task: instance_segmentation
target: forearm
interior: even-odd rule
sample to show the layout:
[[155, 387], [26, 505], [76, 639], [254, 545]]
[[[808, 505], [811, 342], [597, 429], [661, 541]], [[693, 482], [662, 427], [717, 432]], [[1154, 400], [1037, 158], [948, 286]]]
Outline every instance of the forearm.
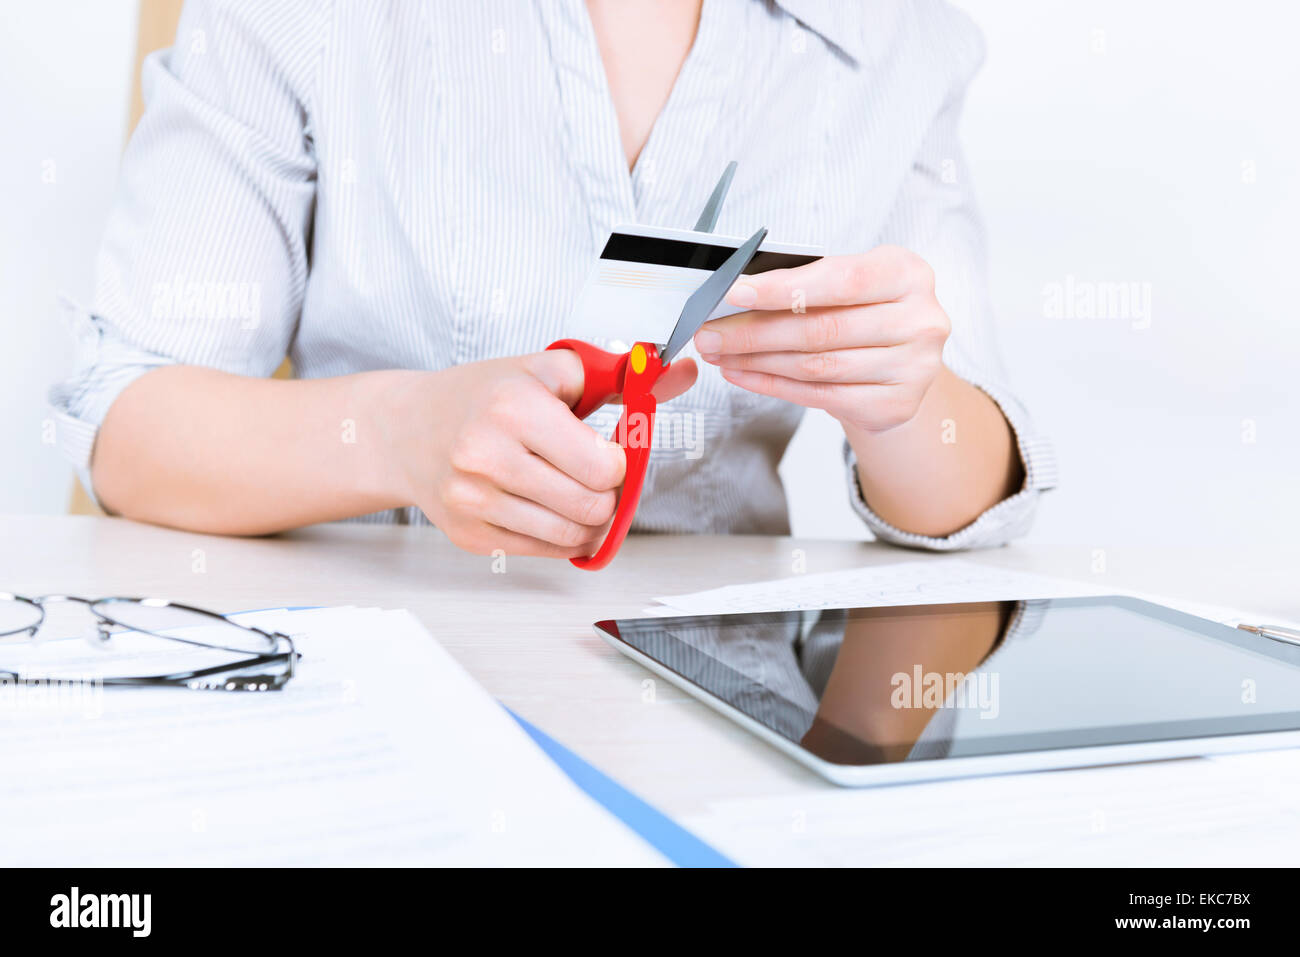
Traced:
[[989, 396], [944, 367], [929, 388], [915, 416], [906, 423], [884, 431], [869, 432], [846, 424], [845, 433], [858, 461], [858, 477], [865, 500], [882, 519], [901, 530], [932, 537], [945, 537], [969, 524], [990, 507], [1017, 491], [1024, 482], [1023, 468], [1010, 426], [998, 407]]
[[94, 488], [105, 508], [120, 515], [158, 524], [218, 534], [263, 534], [404, 505], [400, 482], [386, 456], [378, 416], [387, 395], [411, 372], [372, 372], [326, 379], [285, 381], [242, 377], [200, 367], [170, 366], [149, 372], [130, 385], [112, 405], [99, 431], [92, 466]]

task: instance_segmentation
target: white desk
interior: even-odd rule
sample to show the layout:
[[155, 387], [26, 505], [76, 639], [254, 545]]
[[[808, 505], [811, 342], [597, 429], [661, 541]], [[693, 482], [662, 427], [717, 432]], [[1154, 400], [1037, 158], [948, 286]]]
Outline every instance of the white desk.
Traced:
[[[462, 554], [433, 530], [356, 525], [321, 526], [270, 539], [227, 539], [159, 529], [116, 519], [0, 516], [0, 589], [29, 594], [140, 595], [163, 597], [224, 611], [291, 605], [357, 604], [410, 609], [491, 694], [665, 812], [680, 817], [701, 813], [712, 802], [758, 795], [824, 796], [830, 785], [660, 680], [647, 695], [649, 674], [595, 638], [590, 623], [601, 618], [637, 615], [656, 596], [789, 575], [795, 548], [804, 550], [808, 572], [926, 557], [878, 545], [759, 537], [642, 537], [630, 539], [614, 565], [594, 575], [557, 562], [510, 558], [504, 575], [492, 572], [492, 559]], [[1300, 619], [1300, 558], [1294, 550], [1260, 549], [1230, 553], [1209, 547], [1202, 550], [1117, 549], [1105, 555], [1105, 572], [1095, 574], [1093, 546], [1012, 547], [965, 558], [1045, 574], [1088, 579], [1210, 603], [1260, 610], [1262, 618]], [[1296, 797], [1285, 808], [1295, 831]]]

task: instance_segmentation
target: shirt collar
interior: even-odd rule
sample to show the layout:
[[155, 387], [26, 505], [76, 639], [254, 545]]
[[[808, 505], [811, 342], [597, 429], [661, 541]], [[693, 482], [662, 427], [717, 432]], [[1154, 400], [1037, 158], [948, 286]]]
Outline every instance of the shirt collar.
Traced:
[[777, 5], [784, 9], [788, 14], [857, 61], [861, 61], [867, 52], [863, 34], [863, 18], [860, 4], [836, 0], [776, 0]]

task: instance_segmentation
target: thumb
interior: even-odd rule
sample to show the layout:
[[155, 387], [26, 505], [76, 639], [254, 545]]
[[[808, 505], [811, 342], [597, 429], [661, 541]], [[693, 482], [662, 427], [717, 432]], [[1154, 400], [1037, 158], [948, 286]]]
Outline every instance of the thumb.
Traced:
[[[577, 406], [583, 394], [585, 376], [582, 362], [576, 353], [568, 349], [554, 349], [523, 357], [526, 368], [563, 402], [571, 407]], [[654, 385], [652, 391], [657, 401], [664, 402], [676, 397], [690, 389], [697, 379], [698, 369], [693, 359], [685, 358], [674, 361]]]
[[570, 407], [575, 406], [582, 397], [585, 378], [582, 362], [576, 353], [568, 349], [555, 349], [524, 356], [525, 368], [563, 402]]
[[694, 359], [682, 358], [673, 362], [653, 386], [652, 392], [658, 402], [665, 402], [686, 392], [693, 386], [697, 378], [698, 370]]

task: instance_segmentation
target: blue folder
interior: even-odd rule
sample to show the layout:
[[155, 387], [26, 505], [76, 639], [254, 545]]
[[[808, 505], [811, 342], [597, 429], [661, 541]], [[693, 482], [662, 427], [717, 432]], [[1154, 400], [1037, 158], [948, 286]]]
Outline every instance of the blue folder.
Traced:
[[548, 756], [585, 792], [622, 821], [673, 863], [682, 867], [733, 867], [737, 865], [704, 842], [514, 712], [505, 708]]

